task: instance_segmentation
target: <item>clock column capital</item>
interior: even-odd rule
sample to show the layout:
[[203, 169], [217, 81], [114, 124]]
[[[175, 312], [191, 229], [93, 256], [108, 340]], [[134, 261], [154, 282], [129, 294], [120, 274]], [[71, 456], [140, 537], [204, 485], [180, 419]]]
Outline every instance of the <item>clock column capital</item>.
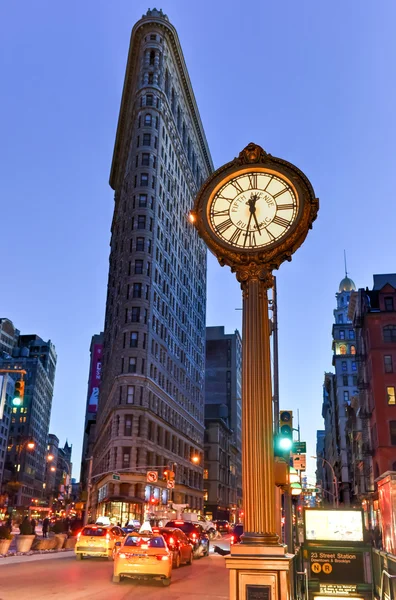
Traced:
[[232, 268], [231, 270], [236, 273], [236, 277], [240, 284], [245, 298], [247, 296], [249, 288], [248, 283], [251, 280], [257, 280], [261, 282], [260, 288], [267, 290], [273, 287], [274, 283], [274, 277], [271, 271], [265, 266], [252, 262], [247, 265]]

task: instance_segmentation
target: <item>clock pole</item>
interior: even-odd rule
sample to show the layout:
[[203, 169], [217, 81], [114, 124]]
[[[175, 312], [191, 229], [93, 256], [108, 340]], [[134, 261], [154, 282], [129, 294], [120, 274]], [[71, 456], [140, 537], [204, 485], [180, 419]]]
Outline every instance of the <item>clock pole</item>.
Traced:
[[243, 296], [242, 375], [242, 491], [245, 516], [242, 543], [233, 545], [230, 556], [226, 558], [226, 565], [230, 572], [230, 600], [249, 600], [253, 598], [271, 600], [291, 600], [291, 555], [287, 554], [287, 548], [279, 543], [275, 497], [270, 345], [270, 332], [268, 312], [268, 289], [274, 285], [272, 271], [286, 261], [290, 261], [292, 255], [303, 242], [316, 217], [319, 205], [310, 182], [300, 170], [289, 162], [266, 153], [261, 147], [251, 142], [234, 160], [220, 168], [208, 178], [199, 191], [190, 218], [205, 243], [218, 259], [221, 266], [228, 265], [241, 285]]
[[241, 284], [243, 295], [242, 375], [242, 480], [244, 512], [244, 527], [243, 544], [279, 545], [276, 530], [273, 435], [270, 347], [270, 333], [268, 311], [268, 289], [273, 286], [273, 275], [269, 272], [253, 263], [246, 268], [237, 270], [236, 275]]

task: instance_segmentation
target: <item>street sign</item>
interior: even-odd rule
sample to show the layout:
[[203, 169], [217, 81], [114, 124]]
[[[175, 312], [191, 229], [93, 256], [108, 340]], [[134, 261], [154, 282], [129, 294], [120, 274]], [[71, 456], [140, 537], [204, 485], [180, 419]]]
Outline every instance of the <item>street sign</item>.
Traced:
[[174, 489], [175, 485], [175, 482], [173, 480], [169, 480], [168, 482], [167, 480], [167, 488], [170, 489]]
[[117, 473], [113, 473], [112, 478], [114, 480], [120, 481], [120, 475]]
[[147, 471], [147, 475], [146, 475], [148, 484], [149, 483], [156, 483], [158, 480], [158, 472], [156, 471]]
[[297, 454], [298, 453], [306, 453], [306, 442], [304, 442], [294, 441], [293, 443], [292, 452]]
[[298, 471], [305, 471], [306, 469], [306, 455], [304, 454], [293, 454], [292, 457], [293, 463], [293, 467]]

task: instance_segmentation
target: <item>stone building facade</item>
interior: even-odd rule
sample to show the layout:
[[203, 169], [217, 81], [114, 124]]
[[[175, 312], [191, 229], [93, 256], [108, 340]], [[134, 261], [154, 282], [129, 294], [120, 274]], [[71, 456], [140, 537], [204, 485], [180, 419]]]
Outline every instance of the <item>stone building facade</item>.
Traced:
[[[212, 161], [176, 31], [162, 11], [151, 10], [133, 27], [109, 185], [116, 191], [112, 230], [101, 383], [92, 470], [91, 513], [113, 515], [119, 520], [147, 516], [148, 512], [165, 512], [172, 493], [172, 502], [188, 505], [191, 510], [203, 510], [203, 492], [202, 465], [191, 461], [203, 459], [206, 280], [206, 249], [187, 219], [198, 188], [212, 170]], [[162, 479], [163, 470], [171, 465], [175, 473], [175, 489], [170, 493]], [[159, 481], [147, 483], [146, 470], [158, 471]]]
[[[347, 425], [349, 408], [353, 399], [358, 394], [357, 381], [357, 367], [355, 331], [351, 320], [348, 315], [348, 310], [351, 294], [356, 288], [354, 283], [346, 274], [340, 283], [339, 290], [336, 296], [337, 305], [334, 311], [334, 322], [332, 330], [333, 344], [333, 365], [336, 373], [325, 373], [324, 397], [322, 413], [325, 423], [324, 458], [332, 465], [338, 484], [339, 502], [346, 506], [350, 505], [352, 494], [350, 474], [351, 466], [351, 458], [349, 447], [348, 429]], [[331, 470], [326, 463], [323, 467], [323, 477], [324, 493], [335, 494], [335, 488]]]
[[[24, 399], [21, 406], [12, 406], [11, 411], [11, 421], [9, 431], [7, 455], [4, 470], [4, 485], [8, 481], [18, 484], [17, 494], [12, 494], [13, 498], [12, 503], [19, 506], [28, 506], [33, 498], [42, 498], [45, 481], [47, 442], [52, 403], [57, 357], [55, 348], [50, 340], [46, 342], [36, 335], [20, 335], [19, 331], [15, 329], [14, 337], [9, 333], [9, 339], [14, 338], [14, 346], [0, 352], [0, 369], [21, 369], [26, 370]], [[33, 450], [28, 450], [27, 441], [33, 441], [35, 445]], [[21, 377], [17, 374], [11, 374], [15, 381]]]

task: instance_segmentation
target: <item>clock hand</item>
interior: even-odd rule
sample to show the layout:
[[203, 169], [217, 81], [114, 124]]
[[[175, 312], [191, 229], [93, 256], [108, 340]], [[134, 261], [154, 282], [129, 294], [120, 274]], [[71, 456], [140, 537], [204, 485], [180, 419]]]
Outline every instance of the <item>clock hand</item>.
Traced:
[[246, 246], [248, 231], [249, 233], [249, 228], [250, 224], [253, 214], [254, 213], [251, 213], [249, 218], [246, 231], [245, 238], [243, 246], [245, 247]]
[[260, 225], [259, 225], [256, 215], [255, 211], [253, 214], [253, 217], [255, 221], [259, 234], [261, 235]]

